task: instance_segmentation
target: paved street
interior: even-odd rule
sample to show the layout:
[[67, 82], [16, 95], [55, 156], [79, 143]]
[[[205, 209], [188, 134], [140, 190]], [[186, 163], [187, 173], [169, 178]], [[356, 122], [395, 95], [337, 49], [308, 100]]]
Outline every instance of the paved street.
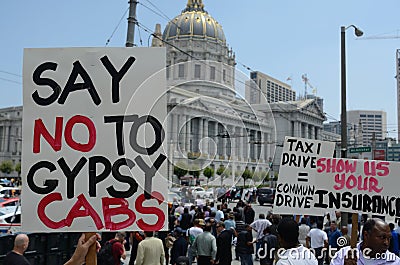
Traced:
[[[258, 219], [258, 217], [259, 213], [263, 213], [265, 214], [272, 209], [271, 205], [265, 205], [261, 206], [258, 204], [255, 203], [251, 205], [255, 211], [256, 215], [256, 219]], [[127, 258], [124, 262], [125, 264], [129, 264], [130, 254], [130, 252], [127, 253]], [[241, 262], [237, 260], [233, 260], [232, 263], [234, 265], [239, 265], [240, 263]], [[236, 201], [235, 203], [231, 203], [230, 202], [229, 207], [232, 208], [236, 205]], [[232, 248], [233, 258], [235, 258], [234, 253], [234, 248]], [[254, 264], [259, 264], [259, 261], [254, 261]], [[256, 235], [253, 230], [253, 237], [257, 236]]]

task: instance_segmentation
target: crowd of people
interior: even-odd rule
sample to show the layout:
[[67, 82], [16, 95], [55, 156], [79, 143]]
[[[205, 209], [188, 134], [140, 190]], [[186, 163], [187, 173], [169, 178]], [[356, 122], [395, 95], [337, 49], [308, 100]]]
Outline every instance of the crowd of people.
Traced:
[[[353, 259], [348, 258], [347, 251], [350, 246], [351, 219], [348, 226], [342, 224], [342, 217], [339, 211], [334, 212], [334, 217], [327, 212], [324, 217], [310, 216], [282, 216], [271, 213], [273, 212], [260, 213], [257, 219], [252, 204], [239, 200], [235, 207], [229, 208], [228, 204], [222, 201], [216, 205], [212, 202], [206, 205], [185, 207], [181, 204], [172, 205], [170, 212], [169, 229], [175, 237], [180, 239], [178, 251], [175, 244], [171, 244], [165, 256], [168, 260], [168, 252], [171, 251], [171, 259], [165, 263], [178, 264], [177, 258], [187, 257], [187, 264], [191, 264], [197, 259], [198, 265], [219, 264], [231, 264], [233, 259], [240, 260], [242, 265], [252, 265], [254, 261], [259, 261], [261, 265], [284, 264], [336, 264], [355, 264]], [[362, 265], [377, 264], [382, 264], [390, 260], [390, 264], [397, 264], [399, 260], [399, 236], [393, 224], [387, 224], [380, 219], [368, 219], [360, 214], [359, 231], [357, 239], [359, 250], [370, 249], [374, 255], [367, 263], [363, 263], [363, 255], [359, 256], [358, 263]], [[379, 259], [375, 257], [377, 253], [385, 253], [384, 257], [388, 257], [390, 252], [395, 255], [388, 259]], [[293, 252], [302, 253], [301, 256], [292, 256]], [[279, 250], [292, 250], [279, 253]], [[400, 221], [397, 229], [400, 230]]]
[[[376, 265], [387, 264], [396, 265], [400, 264], [399, 255], [399, 227], [395, 229], [394, 224], [388, 224], [380, 218], [361, 219], [358, 243], [356, 249], [357, 255], [352, 254], [354, 250], [350, 246], [349, 227], [342, 225], [340, 212], [336, 212], [335, 218], [331, 218], [328, 214], [323, 218], [311, 216], [280, 216], [271, 212], [259, 213], [256, 218], [252, 204], [239, 200], [234, 207], [230, 208], [227, 202], [208, 203], [196, 206], [186, 207], [182, 204], [172, 204], [169, 210], [169, 231], [149, 232], [151, 231], [121, 232], [113, 233], [113, 237], [102, 239], [112, 243], [112, 253], [114, 264], [119, 265], [127, 257], [126, 250], [130, 250], [131, 254], [129, 264], [144, 265], [180, 265], [184, 264], [191, 265], [195, 262], [199, 265], [229, 265], [234, 260], [240, 261], [241, 265], [253, 265], [254, 261], [258, 261], [262, 265], [292, 265], [296, 264], [307, 265], [320, 265], [324, 264], [339, 265]], [[21, 234], [16, 236], [14, 250], [7, 255], [5, 264], [29, 264], [24, 260], [23, 255], [29, 241], [26, 235]], [[65, 265], [83, 264], [88, 247], [96, 241], [96, 236], [86, 241], [82, 236], [78, 242], [78, 246], [73, 256]]]

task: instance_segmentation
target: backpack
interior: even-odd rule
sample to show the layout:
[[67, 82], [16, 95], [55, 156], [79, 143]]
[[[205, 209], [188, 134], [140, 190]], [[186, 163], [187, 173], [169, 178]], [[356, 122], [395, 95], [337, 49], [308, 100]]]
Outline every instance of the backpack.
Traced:
[[100, 250], [97, 254], [97, 264], [100, 265], [109, 265], [114, 264], [114, 258], [112, 252], [112, 247], [115, 242], [117, 242], [117, 240], [113, 240], [115, 239], [108, 241], [105, 242], [104, 246], [102, 246]]
[[191, 231], [190, 227], [187, 231], [189, 240], [189, 244], [192, 245], [193, 245], [194, 242], [196, 237], [192, 234], [190, 234], [190, 229]]

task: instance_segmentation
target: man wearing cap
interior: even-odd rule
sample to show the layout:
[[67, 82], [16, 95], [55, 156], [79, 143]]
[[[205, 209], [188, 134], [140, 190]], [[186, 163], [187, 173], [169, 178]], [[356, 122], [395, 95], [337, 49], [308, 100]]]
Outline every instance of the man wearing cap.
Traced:
[[174, 265], [177, 263], [178, 257], [185, 256], [186, 256], [187, 253], [188, 243], [184, 237], [183, 236], [183, 231], [181, 227], [176, 227], [174, 231], [174, 235], [176, 239], [173, 244], [171, 251], [171, 264]]
[[215, 263], [217, 250], [216, 239], [211, 233], [211, 224], [207, 223], [204, 228], [202, 233], [196, 237], [196, 238], [193, 244], [192, 251], [193, 249], [193, 254], [197, 256], [198, 265], [210, 265]]
[[194, 254], [193, 256], [193, 244], [197, 236], [204, 232], [203, 231], [202, 227], [206, 224], [205, 223], [203, 219], [195, 219], [194, 222], [194, 226], [190, 228], [186, 231], [186, 234], [187, 240], [189, 244], [188, 253], [189, 261], [189, 265], [192, 265], [193, 260], [195, 256]]

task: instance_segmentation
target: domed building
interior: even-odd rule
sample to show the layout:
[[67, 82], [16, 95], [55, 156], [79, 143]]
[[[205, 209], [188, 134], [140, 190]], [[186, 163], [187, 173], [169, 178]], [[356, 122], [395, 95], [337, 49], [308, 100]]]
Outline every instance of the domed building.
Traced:
[[[235, 71], [235, 55], [232, 49], [228, 47], [222, 25], [206, 11], [202, 0], [188, 0], [186, 7], [181, 13], [169, 22], [161, 35], [161, 27], [157, 24], [155, 34], [164, 41], [153, 38], [152, 46], [165, 46], [167, 50], [167, 68], [166, 72], [168, 88], [168, 131], [166, 141], [169, 148], [170, 166], [169, 175], [172, 176], [174, 166], [184, 167], [188, 169], [201, 170], [207, 167], [213, 167], [216, 173], [218, 168], [226, 168], [224, 184], [233, 185], [239, 181], [241, 173], [247, 168], [261, 176], [267, 174], [269, 158], [273, 157], [275, 145], [268, 144], [275, 141], [275, 128], [272, 116], [265, 111], [256, 111], [238, 94], [237, 86], [247, 86], [248, 77], [238, 77]], [[216, 179], [216, 184], [220, 183], [221, 179]]]
[[204, 9], [204, 5], [201, 0], [189, 0], [186, 7], [180, 14], [170, 21], [164, 30], [162, 38], [167, 48], [167, 66], [170, 66], [167, 72], [167, 79], [171, 81], [171, 85], [181, 83], [181, 80], [206, 80], [215, 83], [221, 83], [217, 90], [195, 85], [191, 87], [186, 87], [187, 90], [214, 97], [220, 94], [232, 98], [236, 97], [234, 92], [228, 88], [233, 86], [235, 78], [235, 56], [232, 50], [228, 48], [222, 26]]

